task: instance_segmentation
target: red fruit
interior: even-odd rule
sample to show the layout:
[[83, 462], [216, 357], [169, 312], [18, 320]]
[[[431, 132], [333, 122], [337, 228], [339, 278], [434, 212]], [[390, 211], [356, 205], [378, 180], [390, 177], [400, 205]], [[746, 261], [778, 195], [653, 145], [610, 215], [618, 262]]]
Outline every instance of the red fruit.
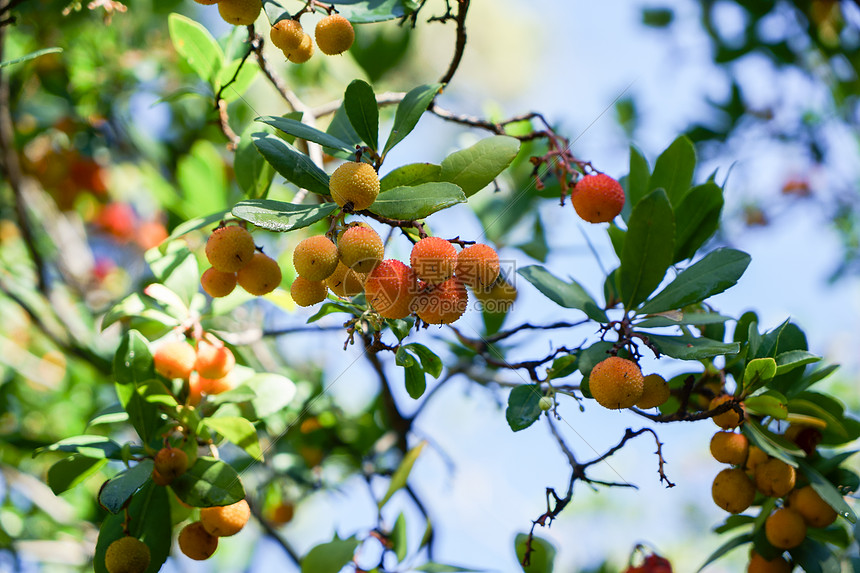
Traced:
[[153, 354], [154, 367], [157, 372], [167, 378], [181, 378], [187, 380], [191, 372], [194, 368], [194, 364], [196, 360], [196, 353], [193, 347], [187, 342], [183, 340], [165, 342], [159, 345]]
[[458, 278], [451, 278], [436, 286], [426, 286], [415, 298], [412, 307], [420, 319], [429, 324], [450, 324], [460, 318], [466, 310], [468, 302], [468, 295], [464, 285]]
[[219, 342], [219, 344], [213, 344], [206, 340], [202, 340], [198, 343], [197, 350], [197, 355], [195, 363], [195, 368], [201, 377], [213, 379], [222, 378], [228, 374], [233, 368], [236, 362], [232, 351]]
[[484, 244], [477, 244], [464, 248], [458, 255], [455, 273], [458, 278], [465, 284], [475, 289], [482, 289], [492, 285], [499, 275], [500, 271], [500, 266], [498, 254], [492, 247]]
[[383, 260], [369, 275], [365, 283], [365, 294], [368, 302], [376, 312], [385, 318], [394, 319], [404, 318], [410, 314], [412, 303], [418, 291], [417, 279], [412, 269], [400, 261], [393, 259]]
[[438, 284], [453, 276], [457, 262], [457, 251], [451, 243], [439, 237], [427, 237], [417, 242], [413, 247], [410, 257], [410, 261], [416, 275], [422, 280], [430, 284]]
[[125, 203], [111, 203], [103, 207], [99, 213], [96, 220], [97, 225], [105, 232], [111, 235], [120, 242], [128, 242], [134, 238], [137, 221], [137, 217], [132, 207]]
[[578, 215], [587, 222], [594, 223], [610, 222], [621, 213], [625, 200], [624, 190], [616, 180], [604, 174], [596, 174], [583, 177], [575, 186], [571, 195], [573, 205]]

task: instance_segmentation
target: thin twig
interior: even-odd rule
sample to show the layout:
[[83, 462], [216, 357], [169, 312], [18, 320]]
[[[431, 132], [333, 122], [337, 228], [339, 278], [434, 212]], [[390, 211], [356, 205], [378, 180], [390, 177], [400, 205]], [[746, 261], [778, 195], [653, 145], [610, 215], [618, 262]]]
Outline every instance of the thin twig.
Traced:
[[456, 17], [457, 26], [455, 51], [448, 69], [438, 82], [446, 85], [450, 83], [460, 65], [465, 49], [467, 40], [466, 29], [466, 18], [470, 5], [470, 0], [458, 0], [458, 9]]

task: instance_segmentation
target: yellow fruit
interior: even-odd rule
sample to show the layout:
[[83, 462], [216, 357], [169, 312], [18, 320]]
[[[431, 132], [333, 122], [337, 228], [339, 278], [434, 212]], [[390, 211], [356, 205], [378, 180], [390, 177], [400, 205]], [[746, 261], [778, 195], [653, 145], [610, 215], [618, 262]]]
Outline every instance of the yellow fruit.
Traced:
[[276, 261], [270, 257], [258, 251], [246, 266], [237, 272], [237, 276], [238, 284], [251, 295], [261, 296], [270, 293], [281, 283], [282, 277], [281, 270]]
[[[737, 427], [742, 422], [742, 418], [733, 408], [723, 413], [712, 417], [715, 424], [724, 429], [731, 429]], [[709, 410], [713, 410], [722, 404], [733, 399], [731, 395], [726, 394], [715, 397], [709, 404]]]
[[222, 344], [214, 344], [204, 339], [198, 342], [195, 369], [202, 378], [223, 378], [232, 370], [236, 363], [235, 358], [231, 350]]
[[366, 210], [375, 201], [380, 189], [378, 174], [370, 164], [358, 162], [347, 162], [337, 168], [331, 176], [329, 185], [332, 199], [347, 212]]
[[819, 496], [819, 494], [810, 486], [806, 486], [792, 491], [788, 498], [789, 507], [801, 515], [804, 520], [810, 527], [821, 528], [826, 527], [835, 522], [837, 516], [837, 512]]
[[310, 35], [304, 34], [298, 46], [296, 47], [282, 50], [286, 58], [291, 62], [297, 64], [301, 64], [307, 62], [312, 56], [314, 52], [314, 46]]
[[770, 457], [762, 450], [754, 445], [750, 445], [747, 458], [744, 469], [748, 472], [754, 472], [758, 465], [767, 461]]
[[745, 511], [753, 502], [755, 495], [755, 487], [743, 470], [736, 468], [727, 468], [718, 473], [714, 480], [712, 487], [712, 498], [716, 505], [729, 513], [736, 514]]
[[245, 499], [228, 506], [203, 508], [200, 511], [200, 521], [207, 532], [212, 535], [219, 537], [232, 536], [239, 532], [245, 525], [250, 517], [250, 507]]
[[610, 409], [619, 409], [631, 407], [641, 398], [644, 390], [644, 379], [638, 365], [633, 361], [611, 355], [593, 367], [589, 379], [589, 387], [592, 395], [599, 404]]
[[105, 554], [105, 567], [109, 573], [143, 573], [148, 569], [151, 558], [149, 546], [134, 537], [126, 536], [112, 542], [108, 547]]
[[269, 521], [275, 525], [280, 526], [290, 522], [293, 519], [295, 507], [291, 502], [281, 502], [269, 511]]
[[236, 386], [236, 382], [231, 372], [226, 375], [225, 377], [211, 379], [199, 377], [197, 378], [198, 391], [210, 395], [215, 395], [232, 389]]
[[335, 271], [325, 282], [329, 289], [336, 295], [340, 297], [349, 297], [357, 295], [363, 291], [366, 279], [366, 275], [358, 273], [344, 265], [343, 263], [339, 263]]
[[771, 497], [781, 497], [787, 494], [794, 488], [796, 477], [795, 468], [776, 458], [772, 458], [756, 466], [755, 477], [756, 486], [763, 495]]
[[712, 455], [718, 462], [736, 465], [743, 465], [747, 459], [749, 450], [749, 443], [747, 438], [742, 434], [726, 431], [720, 431], [713, 436], [710, 443], [710, 451]]
[[483, 289], [493, 284], [499, 276], [500, 268], [498, 253], [490, 246], [483, 244], [476, 244], [464, 248], [457, 256], [455, 271], [456, 276], [465, 284], [474, 289]]
[[336, 269], [338, 262], [338, 247], [329, 239], [323, 235], [316, 235], [302, 240], [296, 247], [293, 253], [293, 263], [297, 273], [309, 281], [322, 281], [329, 277]]
[[299, 306], [304, 307], [312, 306], [326, 299], [327, 287], [325, 282], [321, 281], [310, 281], [299, 275], [293, 282], [290, 288], [290, 294], [295, 303]]
[[635, 406], [641, 409], [648, 409], [658, 407], [665, 403], [668, 399], [670, 395], [670, 390], [668, 384], [664, 378], [658, 374], [651, 374], [644, 377], [643, 384], [643, 394], [636, 403]]
[[801, 515], [792, 509], [783, 508], [777, 510], [766, 519], [765, 524], [765, 532], [767, 540], [775, 547], [781, 549], [790, 549], [799, 546], [806, 537], [807, 527]]
[[427, 237], [420, 240], [413, 246], [410, 256], [410, 263], [418, 278], [432, 285], [441, 283], [453, 276], [457, 263], [457, 251], [451, 243], [439, 237]]
[[417, 295], [412, 304], [412, 309], [426, 324], [450, 324], [460, 318], [466, 310], [468, 302], [468, 294], [462, 282], [457, 278], [451, 278], [437, 285], [425, 285]]
[[492, 313], [506, 313], [510, 311], [517, 296], [517, 291], [515, 287], [500, 276], [488, 289], [474, 289], [474, 293], [477, 299], [481, 302], [483, 310]]
[[346, 229], [338, 238], [337, 247], [340, 260], [343, 264], [359, 273], [368, 273], [384, 258], [384, 245], [380, 235], [370, 227], [357, 225]]
[[254, 23], [262, 10], [262, 0], [220, 0], [218, 3], [218, 8], [222, 19], [231, 24], [236, 25], [248, 26]]
[[789, 573], [792, 569], [791, 565], [786, 561], [781, 556], [769, 561], [754, 551], [751, 554], [747, 570], [747, 573]]
[[315, 29], [315, 36], [317, 44], [322, 52], [328, 55], [335, 55], [340, 54], [348, 50], [354, 42], [355, 34], [352, 24], [344, 17], [338, 14], [332, 14], [319, 21]]
[[231, 225], [217, 229], [210, 235], [205, 248], [205, 254], [212, 267], [222, 272], [231, 273], [239, 270], [251, 261], [254, 256], [256, 248], [251, 234], [241, 226]]
[[169, 483], [186, 472], [188, 468], [188, 458], [186, 453], [182, 449], [171, 447], [165, 447], [158, 451], [154, 458], [154, 472], [158, 473], [161, 479]]
[[298, 48], [306, 34], [305, 34], [301, 25], [298, 21], [290, 19], [285, 19], [279, 21], [272, 26], [270, 32], [270, 39], [275, 46], [283, 51], [290, 51]]
[[383, 261], [369, 274], [365, 283], [365, 292], [366, 298], [371, 307], [384, 318], [395, 319], [406, 318], [411, 312], [411, 305], [418, 291], [418, 284], [414, 271], [399, 260], [388, 259]]
[[216, 551], [218, 544], [218, 537], [212, 535], [208, 533], [201, 522], [197, 521], [186, 525], [181, 531], [178, 537], [178, 543], [181, 551], [190, 558], [196, 560], [206, 560]]
[[169, 379], [180, 378], [187, 380], [194, 367], [194, 363], [196, 360], [196, 353], [193, 347], [187, 342], [183, 340], [177, 341], [170, 341], [159, 344], [153, 354], [154, 365], [156, 372]]
[[201, 277], [201, 286], [205, 292], [214, 298], [224, 297], [230, 294], [235, 288], [237, 281], [235, 272], [226, 273], [218, 270], [213, 267], [206, 270]]

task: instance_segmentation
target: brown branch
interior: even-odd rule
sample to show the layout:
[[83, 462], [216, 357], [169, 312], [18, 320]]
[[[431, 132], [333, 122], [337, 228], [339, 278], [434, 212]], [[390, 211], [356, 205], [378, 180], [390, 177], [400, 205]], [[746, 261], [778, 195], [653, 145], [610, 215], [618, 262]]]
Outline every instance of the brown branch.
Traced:
[[[355, 214], [366, 216], [393, 228], [398, 228], [402, 229], [413, 228], [417, 230], [420, 238], [424, 238], [428, 236], [425, 229], [423, 222], [417, 220], [412, 221], [392, 219], [381, 216], [367, 210], [355, 212]], [[404, 235], [411, 240], [415, 242], [409, 234], [404, 231]]]
[[587, 319], [582, 320], [574, 323], [564, 322], [558, 322], [548, 325], [533, 325], [529, 323], [525, 323], [514, 328], [508, 330], [497, 332], [496, 334], [486, 337], [485, 341], [489, 343], [494, 343], [509, 337], [524, 330], [544, 330], [568, 328], [579, 326], [591, 322]]
[[453, 56], [448, 69], [444, 76], [439, 80], [439, 83], [447, 85], [452, 79], [460, 65], [465, 49], [467, 40], [466, 29], [466, 18], [470, 5], [470, 0], [457, 0], [458, 4], [458, 9], [456, 17], [457, 26], [455, 52]]
[[227, 109], [227, 102], [219, 97], [217, 100], [217, 107], [219, 115], [219, 125], [222, 132], [227, 138], [229, 142], [227, 146], [229, 151], [235, 151], [239, 143], [240, 138], [231, 127], [229, 124], [229, 117]]

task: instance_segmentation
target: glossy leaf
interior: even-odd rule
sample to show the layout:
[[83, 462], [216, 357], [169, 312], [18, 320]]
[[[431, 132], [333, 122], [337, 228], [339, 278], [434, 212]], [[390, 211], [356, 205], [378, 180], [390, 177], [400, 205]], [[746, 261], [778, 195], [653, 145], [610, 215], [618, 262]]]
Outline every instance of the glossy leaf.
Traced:
[[172, 482], [171, 487], [179, 498], [187, 504], [196, 507], [208, 507], [229, 505], [237, 502], [245, 498], [245, 491], [238, 474], [230, 465], [222, 461], [209, 457], [199, 457], [195, 463], [183, 474]]
[[105, 458], [97, 458], [89, 457], [79, 454], [73, 454], [54, 463], [47, 472], [47, 483], [56, 496], [75, 487], [104, 467], [109, 461]]
[[776, 361], [772, 358], [764, 358], [754, 359], [747, 363], [744, 372], [743, 380], [746, 393], [753, 390], [752, 384], [760, 384], [772, 379], [776, 375], [777, 369]]
[[735, 285], [747, 268], [752, 258], [747, 254], [730, 248], [721, 248], [711, 252], [703, 258], [683, 271], [668, 285], [640, 308], [639, 314], [656, 313], [682, 308], [688, 305], [703, 301], [710, 297], [720, 293]]
[[511, 392], [509, 396], [506, 412], [506, 419], [509, 425], [514, 432], [522, 430], [532, 425], [539, 417], [542, 412], [539, 407], [540, 400], [543, 395], [540, 389], [539, 385], [528, 384], [515, 387]]
[[747, 419], [741, 427], [743, 432], [748, 438], [751, 444], [755, 445], [773, 457], [779, 458], [786, 463], [797, 468], [798, 464], [794, 456], [801, 456], [805, 453], [795, 444], [782, 437], [771, 432], [753, 420]]
[[552, 573], [554, 568], [554, 562], [556, 551], [555, 547], [551, 543], [544, 539], [536, 536], [533, 537], [531, 545], [532, 551], [530, 552], [528, 565], [522, 565], [525, 555], [528, 537], [528, 534], [520, 533], [516, 535], [515, 544], [515, 548], [518, 562], [525, 573]]
[[805, 461], [801, 460], [798, 463], [801, 471], [809, 480], [811, 485], [818, 495], [840, 515], [851, 523], [857, 523], [857, 516], [838, 490], [834, 487], [832, 483]]
[[538, 265], [533, 265], [519, 269], [518, 273], [536, 287], [541, 293], [554, 302], [565, 308], [574, 308], [583, 311], [589, 318], [602, 323], [608, 322], [608, 318], [603, 310], [598, 306], [596, 302], [584, 289], [580, 284], [573, 280], [566, 282], [556, 277], [543, 267]]
[[89, 435], [81, 435], [63, 439], [51, 445], [36, 449], [33, 455], [37, 455], [46, 452], [53, 452], [76, 453], [86, 457], [98, 459], [111, 458], [116, 458], [121, 450], [121, 446], [116, 442], [109, 438], [103, 436]]
[[714, 234], [719, 226], [720, 216], [724, 202], [722, 189], [713, 182], [709, 182], [700, 186], [694, 187], [679, 204], [674, 206], [676, 227], [675, 232], [675, 254], [672, 262], [676, 262], [693, 257], [704, 242]]
[[626, 179], [627, 191], [626, 196], [626, 200], [631, 210], [641, 199], [647, 195], [650, 189], [650, 167], [647, 160], [641, 152], [635, 146], [630, 146], [629, 173]]
[[355, 131], [368, 146], [375, 151], [378, 149], [379, 112], [375, 94], [371, 86], [362, 80], [355, 80], [347, 86], [344, 96], [343, 106], [349, 120]]
[[775, 362], [777, 366], [776, 374], [780, 375], [802, 366], [820, 361], [822, 358], [806, 351], [800, 350], [792, 350], [781, 353], [776, 356]]
[[430, 182], [411, 187], [398, 187], [379, 195], [376, 200], [369, 208], [371, 212], [386, 218], [401, 220], [413, 220], [422, 219], [436, 212], [466, 201], [463, 191], [456, 185], [444, 182]]
[[154, 465], [152, 459], [145, 459], [110, 479], [104, 484], [99, 492], [98, 498], [101, 505], [113, 514], [119, 513], [130, 497], [150, 479]]
[[439, 165], [428, 163], [412, 163], [396, 168], [386, 175], [380, 180], [380, 192], [385, 192], [398, 187], [413, 187], [424, 183], [435, 182], [439, 181], [442, 169]]
[[424, 370], [418, 359], [401, 347], [397, 351], [395, 355], [395, 363], [404, 368], [405, 386], [408, 394], [414, 399], [420, 398], [426, 390], [426, 379]]
[[638, 203], [631, 214], [621, 258], [619, 284], [625, 307], [629, 309], [634, 308], [646, 299], [662, 281], [671, 262], [674, 250], [674, 219], [671, 206], [664, 190], [658, 190], [649, 194]]
[[415, 0], [339, 0], [334, 2], [339, 13], [355, 24], [378, 22], [400, 18], [412, 13], [417, 7]]
[[237, 183], [247, 198], [252, 199], [265, 198], [274, 177], [275, 170], [265, 159], [254, 144], [254, 135], [268, 133], [265, 128], [253, 124], [248, 126], [242, 134], [234, 156], [234, 171]]
[[321, 169], [306, 155], [300, 152], [283, 140], [273, 135], [256, 133], [252, 136], [254, 139], [254, 143], [266, 160], [274, 167], [276, 171], [293, 184], [312, 192], [323, 195], [330, 195], [329, 188], [329, 176]]
[[686, 136], [680, 136], [658, 157], [651, 177], [649, 186], [651, 190], [663, 189], [672, 205], [677, 206], [689, 191], [696, 163], [695, 149], [691, 141]]
[[277, 232], [286, 232], [307, 227], [329, 216], [336, 211], [338, 207], [335, 203], [312, 204], [296, 204], [265, 199], [256, 199], [239, 202], [233, 209], [232, 214], [238, 218], [249, 222], [261, 228]]
[[697, 573], [702, 571], [709, 565], [734, 549], [741, 546], [752, 542], [753, 538], [753, 533], [746, 533], [731, 539], [722, 545], [709, 556], [698, 570]]
[[176, 50], [203, 80], [209, 82], [213, 80], [223, 64], [224, 56], [222, 49], [204, 26], [197, 22], [179, 14], [173, 13], [168, 16], [168, 27], [171, 39]]
[[263, 455], [256, 429], [252, 423], [243, 417], [209, 417], [204, 420], [204, 425], [222, 436], [227, 440], [240, 447], [252, 457], [257, 460], [263, 460]]
[[684, 360], [697, 360], [722, 355], [735, 354], [739, 353], [739, 343], [725, 343], [701, 337], [684, 336], [670, 336], [649, 334], [647, 339], [654, 344], [661, 353], [673, 358]]
[[423, 370], [435, 378], [438, 378], [442, 371], [443, 365], [441, 358], [427, 347], [419, 343], [409, 343], [400, 348], [415, 354], [420, 360]]
[[313, 142], [330, 149], [344, 151], [348, 153], [354, 152], [353, 146], [333, 135], [321, 131], [289, 117], [270, 116], [257, 117], [255, 121], [266, 124], [298, 138]]
[[301, 573], [338, 573], [346, 565], [351, 562], [360, 542], [357, 539], [351, 538], [346, 540], [335, 539], [334, 541], [318, 545], [312, 548], [301, 561]]
[[242, 410], [248, 420], [263, 419], [280, 411], [291, 403], [296, 394], [296, 385], [288, 378], [282, 375], [270, 373], [260, 373], [245, 381], [244, 385], [251, 389], [257, 396]]
[[788, 414], [788, 410], [784, 401], [772, 395], [759, 395], [750, 397], [745, 399], [744, 404], [747, 410], [752, 413], [764, 416], [770, 416], [776, 419], [785, 420]]
[[390, 150], [407, 136], [414, 129], [422, 115], [427, 109], [441, 88], [443, 84], [427, 84], [410, 90], [399, 104], [396, 111], [392, 130], [384, 147], [382, 155], [386, 155]]
[[468, 198], [488, 185], [510, 165], [519, 152], [520, 142], [516, 138], [508, 136], [493, 136], [481, 140], [469, 148], [452, 153], [441, 162], [441, 170], [440, 179], [458, 185]]
[[416, 461], [420, 455], [427, 442], [421, 441], [418, 445], [406, 452], [400, 464], [392, 476], [389, 485], [388, 489], [378, 504], [380, 510], [397, 491], [406, 486], [408, 478]]
[[59, 53], [63, 52], [63, 49], [58, 47], [52, 47], [50, 48], [41, 49], [14, 59], [0, 62], [0, 69], [14, 65], [27, 62], [42, 56], [54, 53]]

